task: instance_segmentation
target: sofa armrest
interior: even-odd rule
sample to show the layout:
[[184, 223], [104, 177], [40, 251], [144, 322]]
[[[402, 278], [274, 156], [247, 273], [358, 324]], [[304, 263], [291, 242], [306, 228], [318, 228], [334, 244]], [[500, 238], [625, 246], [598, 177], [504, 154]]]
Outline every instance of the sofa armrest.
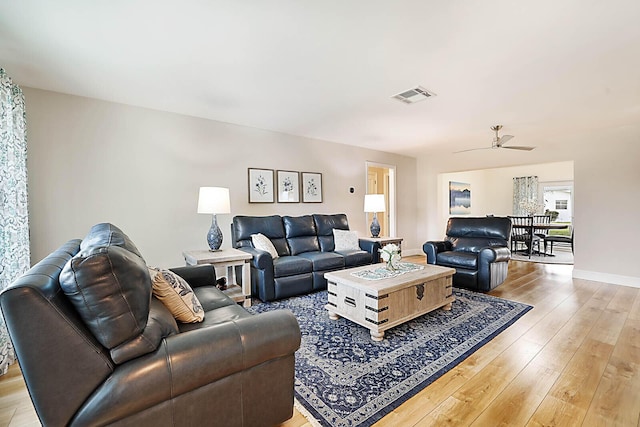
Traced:
[[106, 425], [184, 394], [270, 360], [293, 355], [300, 345], [300, 330], [294, 315], [287, 310], [277, 310], [182, 333], [166, 338], [155, 352], [132, 360], [118, 367], [111, 377], [95, 390], [76, 415], [74, 422], [79, 425]]
[[241, 247], [237, 250], [241, 250], [250, 254], [253, 256], [251, 263], [253, 267], [262, 270], [273, 268], [273, 259], [270, 253], [266, 251], [259, 250], [251, 247]]
[[171, 268], [169, 270], [181, 276], [192, 288], [204, 286], [216, 286], [216, 275], [215, 268], [210, 264], [203, 264], [201, 265], [195, 265]]
[[365, 240], [359, 239], [359, 245], [361, 249], [371, 254], [372, 256], [372, 263], [374, 264], [380, 262], [380, 257], [379, 253], [381, 248], [381, 246], [379, 242]]
[[438, 253], [452, 250], [452, 244], [448, 241], [428, 241], [423, 244], [423, 251], [426, 255], [428, 264], [436, 264], [436, 258]]

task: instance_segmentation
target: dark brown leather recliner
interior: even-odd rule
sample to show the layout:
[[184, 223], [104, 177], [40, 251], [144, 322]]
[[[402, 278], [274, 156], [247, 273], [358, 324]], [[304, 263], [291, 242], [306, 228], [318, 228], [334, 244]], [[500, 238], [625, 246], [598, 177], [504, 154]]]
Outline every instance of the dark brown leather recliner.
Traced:
[[92, 426], [107, 425], [130, 426], [262, 426], [277, 424], [290, 418], [293, 412], [294, 354], [300, 343], [300, 331], [293, 313], [284, 310], [252, 315], [216, 288], [215, 270], [209, 265], [172, 269], [186, 279], [203, 306], [205, 317], [203, 323], [183, 324], [177, 322], [163, 304], [151, 295], [151, 283], [146, 264], [126, 235], [110, 224], [98, 224], [83, 241], [71, 240], [30, 269], [0, 295], [2, 311], [32, 400], [41, 422], [46, 426]]

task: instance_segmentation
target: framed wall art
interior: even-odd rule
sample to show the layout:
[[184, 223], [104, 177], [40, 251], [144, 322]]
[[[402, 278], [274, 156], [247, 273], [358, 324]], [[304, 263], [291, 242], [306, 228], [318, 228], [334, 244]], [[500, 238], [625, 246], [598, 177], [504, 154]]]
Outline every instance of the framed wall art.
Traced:
[[294, 171], [278, 170], [276, 179], [277, 185], [277, 201], [280, 203], [299, 203], [300, 197], [299, 172]]
[[301, 172], [301, 180], [302, 202], [305, 203], [322, 203], [322, 174], [313, 172]]
[[248, 168], [248, 195], [249, 203], [272, 203], [275, 201], [274, 188], [274, 171], [270, 169]]
[[449, 184], [449, 213], [456, 215], [466, 215], [471, 213], [471, 193], [470, 184], [450, 181]]

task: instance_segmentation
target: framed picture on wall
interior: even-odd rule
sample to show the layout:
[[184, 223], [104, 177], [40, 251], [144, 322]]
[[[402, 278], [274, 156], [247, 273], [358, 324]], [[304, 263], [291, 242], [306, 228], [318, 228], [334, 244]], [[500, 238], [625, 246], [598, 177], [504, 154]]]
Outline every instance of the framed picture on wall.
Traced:
[[313, 172], [301, 172], [301, 179], [302, 203], [322, 203], [322, 174]]
[[278, 170], [276, 179], [277, 185], [277, 201], [280, 203], [300, 203], [300, 196], [299, 173], [294, 171]]
[[455, 215], [466, 215], [471, 213], [471, 191], [470, 184], [451, 181], [449, 183], [449, 213]]
[[274, 171], [270, 169], [248, 168], [248, 198], [249, 203], [272, 203], [275, 201], [274, 192]]

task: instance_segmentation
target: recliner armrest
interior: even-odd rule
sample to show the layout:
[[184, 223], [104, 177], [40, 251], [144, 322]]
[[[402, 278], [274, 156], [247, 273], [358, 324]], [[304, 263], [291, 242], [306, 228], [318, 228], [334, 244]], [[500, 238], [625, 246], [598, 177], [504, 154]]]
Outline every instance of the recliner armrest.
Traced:
[[262, 270], [273, 268], [273, 259], [270, 253], [266, 251], [258, 250], [254, 248], [250, 247], [242, 247], [237, 248], [252, 255], [253, 257], [251, 261], [253, 267]]
[[426, 255], [428, 264], [436, 264], [436, 257], [438, 253], [452, 250], [452, 244], [448, 241], [428, 241], [423, 244], [423, 251]]
[[487, 247], [482, 249], [479, 253], [479, 261], [491, 263], [492, 262], [501, 262], [510, 260], [511, 256], [511, 252], [509, 248], [505, 247]]
[[381, 248], [381, 244], [378, 242], [359, 239], [359, 246], [362, 250], [366, 251], [372, 255], [372, 263], [378, 263], [380, 259], [379, 256], [379, 252]]

